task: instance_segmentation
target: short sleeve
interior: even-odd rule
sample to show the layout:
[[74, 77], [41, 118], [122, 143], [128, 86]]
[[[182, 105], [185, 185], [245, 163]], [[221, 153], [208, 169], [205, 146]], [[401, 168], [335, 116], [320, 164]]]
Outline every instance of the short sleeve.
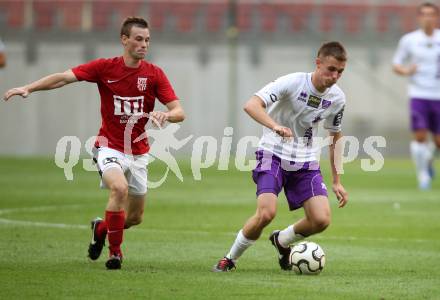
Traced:
[[345, 98], [344, 100], [337, 104], [330, 114], [327, 117], [324, 122], [324, 128], [332, 132], [340, 132], [342, 129], [342, 122], [345, 106]]
[[400, 40], [392, 61], [393, 65], [403, 65], [409, 57], [410, 56], [409, 45], [407, 36], [403, 36]]
[[173, 101], [178, 99], [167, 77], [161, 68], [157, 68], [157, 79], [155, 93], [156, 91], [156, 97], [162, 104], [166, 104]]
[[291, 74], [277, 78], [276, 80], [271, 82], [262, 88], [262, 89], [255, 93], [255, 95], [262, 99], [265, 103], [267, 109], [273, 104], [281, 100], [285, 97], [288, 92], [288, 86], [294, 84]]
[[104, 66], [105, 59], [97, 59], [84, 64], [82, 64], [73, 68], [72, 67], [72, 71], [76, 77], [79, 81], [98, 82], [100, 78], [99, 79], [100, 70], [101, 72]]

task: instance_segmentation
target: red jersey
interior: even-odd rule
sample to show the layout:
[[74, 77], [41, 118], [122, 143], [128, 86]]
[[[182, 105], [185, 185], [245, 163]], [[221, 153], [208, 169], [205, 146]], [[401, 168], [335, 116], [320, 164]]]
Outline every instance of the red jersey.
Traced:
[[126, 66], [122, 57], [117, 57], [108, 59], [98, 59], [72, 68], [73, 73], [79, 81], [87, 81], [97, 83], [101, 99], [101, 126], [98, 136], [104, 136], [109, 144], [105, 145], [99, 138], [95, 141], [95, 146], [105, 146], [125, 153], [129, 151], [124, 148], [124, 133], [127, 125], [133, 126], [130, 139], [131, 143], [131, 154], [136, 155], [147, 153], [149, 150], [149, 146], [147, 138], [134, 142], [134, 141], [145, 132], [145, 125], [149, 119], [143, 114], [148, 113], [154, 110], [155, 101], [156, 97], [161, 103], [165, 104], [178, 99], [169, 81], [163, 71], [157, 66], [143, 60], [138, 68], [131, 68]]

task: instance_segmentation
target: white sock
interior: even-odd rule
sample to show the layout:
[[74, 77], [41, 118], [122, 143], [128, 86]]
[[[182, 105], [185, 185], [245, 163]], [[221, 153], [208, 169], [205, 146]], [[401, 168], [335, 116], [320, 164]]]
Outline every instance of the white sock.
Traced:
[[417, 176], [420, 186], [424, 186], [430, 182], [430, 178], [428, 170], [429, 164], [432, 157], [432, 151], [427, 143], [420, 143], [416, 141], [412, 141], [410, 145], [411, 155], [416, 167]]
[[298, 241], [304, 239], [304, 236], [298, 233], [295, 233], [294, 229], [294, 225], [290, 225], [279, 233], [278, 237], [278, 241], [282, 247], [288, 248], [286, 247], [288, 247], [293, 243]]
[[229, 252], [226, 256], [226, 257], [235, 261], [243, 254], [245, 250], [255, 243], [255, 240], [253, 240], [247, 239], [243, 234], [241, 229], [238, 233], [236, 238]]

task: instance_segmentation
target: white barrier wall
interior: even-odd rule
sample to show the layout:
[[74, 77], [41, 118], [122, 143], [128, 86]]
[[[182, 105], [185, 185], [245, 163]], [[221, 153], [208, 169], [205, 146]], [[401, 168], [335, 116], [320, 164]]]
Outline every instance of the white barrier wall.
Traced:
[[[100, 125], [99, 96], [96, 86], [82, 81], [57, 90], [34, 93], [26, 101], [16, 98], [9, 102], [0, 104], [0, 155], [53, 155], [57, 141], [63, 136], [70, 135], [78, 136], [83, 143], [91, 136], [96, 134]], [[407, 111], [406, 80], [398, 77], [391, 72], [390, 62], [394, 48], [377, 48], [373, 54], [371, 49], [348, 46], [349, 60], [340, 84], [347, 96], [347, 105], [344, 118], [344, 133], [362, 138], [369, 135], [381, 135], [387, 138], [388, 146], [384, 154], [406, 154], [409, 136]], [[228, 125], [229, 104], [228, 61], [228, 46], [211, 46], [209, 52], [210, 61], [204, 66], [199, 63], [197, 46], [180, 46], [152, 43], [152, 61], [164, 69], [179, 96], [188, 116], [178, 134], [184, 137], [194, 133], [195, 137], [202, 135], [211, 135], [218, 138], [223, 137], [223, 129]], [[257, 65], [251, 63], [249, 46], [240, 46], [238, 50], [238, 94], [235, 106], [238, 111], [235, 127], [236, 138], [246, 135], [259, 135], [261, 130], [240, 108], [251, 95], [265, 84], [279, 76], [296, 71], [312, 71], [316, 49], [293, 44], [288, 46], [263, 45], [261, 49], [261, 63]], [[21, 85], [53, 72], [63, 71], [83, 62], [83, 45], [73, 44], [41, 44], [37, 46], [38, 59], [31, 67], [25, 63], [25, 44], [13, 43], [7, 45], [8, 64], [6, 68], [0, 71], [0, 91], [2, 95], [8, 88]], [[98, 57], [110, 57], [119, 55], [122, 50], [117, 43], [100, 45], [96, 51]], [[371, 63], [372, 53], [375, 57], [375, 65]], [[187, 153], [192, 150], [186, 147], [183, 152]]]

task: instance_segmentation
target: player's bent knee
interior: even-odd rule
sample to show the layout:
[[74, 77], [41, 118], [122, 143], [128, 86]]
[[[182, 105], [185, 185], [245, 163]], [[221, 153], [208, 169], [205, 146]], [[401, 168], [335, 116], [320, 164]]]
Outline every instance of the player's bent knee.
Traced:
[[259, 212], [258, 216], [259, 218], [259, 222], [262, 226], [266, 226], [267, 225], [274, 219], [276, 214], [275, 211], [268, 210], [264, 210], [260, 212]]
[[315, 218], [317, 219], [313, 220], [313, 226], [316, 232], [320, 232], [325, 230], [330, 224], [331, 221], [329, 216], [322, 216], [324, 217]]
[[124, 199], [127, 197], [128, 193], [128, 185], [125, 183], [115, 183], [110, 186], [111, 193], [112, 192], [116, 198], [120, 199]]
[[414, 134], [414, 140], [418, 142], [419, 143], [425, 143], [428, 139], [428, 133], [424, 131], [416, 131]]

